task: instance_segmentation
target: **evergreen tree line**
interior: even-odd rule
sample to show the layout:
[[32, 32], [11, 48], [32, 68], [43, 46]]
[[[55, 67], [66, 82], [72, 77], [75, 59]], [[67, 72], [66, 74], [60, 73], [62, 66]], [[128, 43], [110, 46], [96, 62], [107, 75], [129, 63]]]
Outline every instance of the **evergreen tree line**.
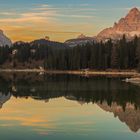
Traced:
[[[18, 44], [18, 43], [13, 45], [12, 47], [4, 46], [6, 47], [0, 47], [0, 65], [2, 65], [6, 62], [8, 62], [15, 63], [13, 62], [17, 61], [20, 63], [33, 63], [33, 59], [35, 61], [41, 61], [43, 62], [43, 66], [45, 69], [54, 70], [71, 70], [92, 69], [100, 70], [113, 69], [136, 69], [140, 70], [140, 38], [136, 37], [133, 40], [129, 41], [126, 40], [125, 35], [121, 40], [114, 42], [110, 40], [104, 43], [103, 42], [97, 43], [93, 42], [92, 44], [88, 43], [85, 45], [73, 47], [60, 47], [35, 44], [25, 43]], [[18, 65], [13, 66], [18, 68]]]

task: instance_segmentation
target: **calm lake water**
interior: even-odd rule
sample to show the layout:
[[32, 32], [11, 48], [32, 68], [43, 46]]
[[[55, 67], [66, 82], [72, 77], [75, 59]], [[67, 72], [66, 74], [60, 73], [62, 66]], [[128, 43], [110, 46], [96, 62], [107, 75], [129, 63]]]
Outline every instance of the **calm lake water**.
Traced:
[[133, 85], [123, 82], [121, 78], [93, 77], [85, 77], [65, 75], [50, 75], [28, 74], [10, 74], [6, 74], [0, 75], [0, 136], [2, 140], [67, 140], [111, 140], [139, 140], [140, 138], [140, 87], [136, 85]]

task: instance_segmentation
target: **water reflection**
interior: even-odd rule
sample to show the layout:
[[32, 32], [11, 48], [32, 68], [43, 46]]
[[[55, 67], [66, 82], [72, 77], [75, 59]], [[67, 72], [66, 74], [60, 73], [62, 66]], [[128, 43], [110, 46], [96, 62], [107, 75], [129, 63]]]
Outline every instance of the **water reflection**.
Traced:
[[2, 108], [3, 104], [9, 100], [10, 100], [11, 95], [10, 92], [7, 94], [3, 94], [1, 91], [0, 94], [0, 108]]
[[112, 105], [110, 106], [105, 102], [101, 104], [98, 104], [99, 107], [104, 110], [108, 112], [110, 112], [114, 114], [114, 117], [118, 117], [121, 122], [125, 122], [128, 127], [129, 127], [131, 131], [136, 132], [140, 129], [140, 109], [136, 109], [135, 106], [130, 103], [127, 103], [126, 108], [125, 106], [125, 110], [123, 110], [121, 106], [117, 105], [116, 103], [112, 103]]
[[[136, 132], [140, 129], [140, 87], [123, 82], [120, 78], [109, 78], [93, 77], [95, 78], [89, 77], [89, 78], [77, 76], [63, 75], [43, 75], [41, 76], [37, 74], [8, 74], [4, 75], [0, 74], [0, 107], [2, 107], [4, 103], [8, 101], [11, 97], [18, 98], [18, 102], [17, 105], [20, 105], [20, 99], [25, 99], [23, 100], [30, 99], [36, 100], [47, 102], [52, 99], [65, 98], [64, 100], [75, 101], [82, 105], [89, 103], [93, 103], [95, 108], [95, 106], [100, 108], [104, 111], [109, 112], [114, 114], [114, 117], [118, 117], [121, 122], [125, 122], [125, 124], [129, 127], [131, 131]], [[20, 120], [23, 125], [36, 126], [36, 125], [44, 127], [46, 126], [51, 128], [52, 127], [40, 114], [36, 119], [28, 116], [24, 118], [22, 117], [13, 117], [13, 120]], [[37, 130], [41, 133], [47, 135], [47, 132]], [[2, 118], [7, 121], [9, 120], [9, 117], [5, 118], [6, 117]], [[94, 122], [90, 122], [89, 123], [87, 119], [86, 125], [88, 123], [92, 124]], [[13, 102], [17, 102], [15, 98]], [[37, 112], [33, 115], [37, 116]], [[2, 119], [1, 115], [0, 119]], [[35, 107], [38, 108], [38, 106]], [[46, 115], [49, 116], [49, 114]]]

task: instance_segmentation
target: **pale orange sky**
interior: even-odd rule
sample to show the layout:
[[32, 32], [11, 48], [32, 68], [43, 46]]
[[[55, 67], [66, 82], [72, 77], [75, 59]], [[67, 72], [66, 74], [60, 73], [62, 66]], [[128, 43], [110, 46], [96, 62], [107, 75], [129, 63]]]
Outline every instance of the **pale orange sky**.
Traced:
[[114, 22], [119, 20], [121, 17], [125, 16], [130, 9], [134, 7], [140, 7], [140, 3], [139, 0], [132, 1], [128, 0], [123, 1], [121, 0], [116, 1], [108, 0], [99, 0], [101, 1], [93, 0], [94, 1], [88, 0], [85, 1], [81, 0], [73, 0], [69, 1], [63, 0], [48, 0], [47, 2], [44, 0], [29, 0], [31, 1], [26, 0], [22, 1], [16, 0], [0, 0], [0, 27], [5, 33], [13, 42], [21, 40], [24, 41], [30, 41], [35, 39], [44, 38], [45, 36], [49, 36], [51, 40], [59, 41], [64, 42], [65, 40], [77, 37], [78, 35], [82, 33], [88, 36], [94, 36], [98, 33], [104, 28], [112, 26]]

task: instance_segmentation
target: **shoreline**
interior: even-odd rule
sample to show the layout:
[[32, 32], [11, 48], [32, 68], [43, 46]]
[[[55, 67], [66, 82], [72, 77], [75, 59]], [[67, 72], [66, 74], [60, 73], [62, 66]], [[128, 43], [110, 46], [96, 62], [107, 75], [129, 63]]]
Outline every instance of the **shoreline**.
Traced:
[[93, 75], [97, 76], [95, 75], [100, 76], [131, 76], [129, 77], [136, 76], [140, 76], [140, 74], [136, 71], [132, 70], [134, 71], [130, 70], [124, 70], [116, 71], [118, 70], [114, 71], [113, 70], [111, 71], [112, 70], [108, 71], [101, 71], [91, 70], [87, 71], [79, 70], [52, 70], [36, 69], [0, 69], [0, 74], [1, 72], [8, 73], [15, 73], [13, 72], [22, 73], [39, 73], [54, 74], [65, 74], [80, 75], [95, 76]]

